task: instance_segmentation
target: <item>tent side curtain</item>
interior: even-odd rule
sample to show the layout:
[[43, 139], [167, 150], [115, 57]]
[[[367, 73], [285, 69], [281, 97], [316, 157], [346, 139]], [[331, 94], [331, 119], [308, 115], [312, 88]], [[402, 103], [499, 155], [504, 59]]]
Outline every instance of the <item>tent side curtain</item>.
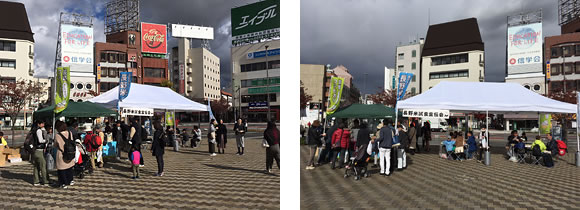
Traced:
[[91, 102], [101, 104], [106, 107], [113, 108], [121, 107], [140, 108], [151, 108], [157, 110], [167, 110], [199, 112], [207, 111], [207, 106], [203, 104], [193, 101], [185, 97], [166, 87], [158, 87], [149, 85], [137, 84], [131, 84], [129, 94], [126, 98], [119, 102], [118, 97], [118, 86], [89, 100]]
[[381, 104], [353, 104], [346, 107], [340, 109], [327, 117], [344, 118], [352, 118], [371, 119], [375, 119], [394, 118], [395, 114], [394, 109]]
[[477, 111], [504, 112], [566, 113], [576, 113], [576, 105], [554, 100], [543, 96], [525, 88], [521, 85], [516, 83], [467, 82], [455, 82], [443, 81], [434, 87], [419, 95], [398, 102], [397, 109], [432, 109], [456, 111]]

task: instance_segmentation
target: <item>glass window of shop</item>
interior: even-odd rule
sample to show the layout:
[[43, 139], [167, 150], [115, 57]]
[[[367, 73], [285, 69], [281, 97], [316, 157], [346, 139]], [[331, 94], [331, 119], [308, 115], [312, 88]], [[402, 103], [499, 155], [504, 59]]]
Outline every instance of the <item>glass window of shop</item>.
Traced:
[[144, 71], [145, 77], [164, 78], [165, 78], [165, 69], [161, 68], [144, 68]]

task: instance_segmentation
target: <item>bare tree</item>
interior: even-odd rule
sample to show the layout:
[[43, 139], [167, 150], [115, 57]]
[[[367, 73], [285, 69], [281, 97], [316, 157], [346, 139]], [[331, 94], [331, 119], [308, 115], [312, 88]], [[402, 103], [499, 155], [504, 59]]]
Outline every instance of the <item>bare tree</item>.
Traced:
[[[396, 98], [396, 90], [393, 89], [385, 91], [384, 89], [380, 88], [379, 87], [379, 91], [375, 94], [370, 95], [370, 99], [376, 104], [382, 104], [390, 107], [394, 107], [397, 101]], [[409, 93], [411, 92], [406, 92], [406, 93], [403, 99], [406, 99], [414, 96], [416, 94]]]
[[10, 116], [11, 120], [12, 142], [14, 145], [14, 132], [16, 120], [19, 114], [25, 109], [26, 105], [31, 103], [32, 100], [40, 98], [44, 94], [43, 90], [44, 86], [42, 83], [31, 81], [20, 80], [15, 82], [0, 83], [0, 108], [6, 112]]

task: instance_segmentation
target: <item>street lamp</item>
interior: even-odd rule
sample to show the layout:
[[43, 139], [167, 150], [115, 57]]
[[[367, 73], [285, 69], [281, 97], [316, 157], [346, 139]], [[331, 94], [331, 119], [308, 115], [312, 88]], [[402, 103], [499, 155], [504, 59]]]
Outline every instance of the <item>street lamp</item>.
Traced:
[[266, 92], [267, 96], [267, 108], [268, 106], [267, 115], [267, 121], [268, 121], [272, 120], [270, 118], [270, 83], [269, 72], [268, 55], [268, 45], [265, 45], [266, 59], [266, 68], [267, 86]]

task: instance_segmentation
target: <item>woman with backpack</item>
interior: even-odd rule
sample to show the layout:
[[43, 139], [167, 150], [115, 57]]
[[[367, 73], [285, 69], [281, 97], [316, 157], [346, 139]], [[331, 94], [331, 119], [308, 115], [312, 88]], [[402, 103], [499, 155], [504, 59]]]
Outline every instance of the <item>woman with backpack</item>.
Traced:
[[157, 176], [163, 176], [164, 174], [164, 163], [163, 159], [165, 144], [166, 146], [167, 137], [163, 131], [163, 127], [161, 126], [160, 122], [157, 121], [153, 123], [153, 125], [155, 130], [154, 135], [153, 141], [151, 147], [152, 155], [156, 157], [157, 162], [158, 166], [158, 172], [154, 175]]
[[73, 178], [73, 171], [72, 169], [75, 164], [73, 160], [75, 156], [76, 146], [72, 137], [72, 133], [68, 131], [65, 123], [61, 121], [57, 121], [55, 127], [58, 133], [55, 136], [55, 145], [57, 149], [56, 161], [56, 165], [58, 177], [58, 185], [56, 186], [66, 189], [70, 185], [74, 185]]

